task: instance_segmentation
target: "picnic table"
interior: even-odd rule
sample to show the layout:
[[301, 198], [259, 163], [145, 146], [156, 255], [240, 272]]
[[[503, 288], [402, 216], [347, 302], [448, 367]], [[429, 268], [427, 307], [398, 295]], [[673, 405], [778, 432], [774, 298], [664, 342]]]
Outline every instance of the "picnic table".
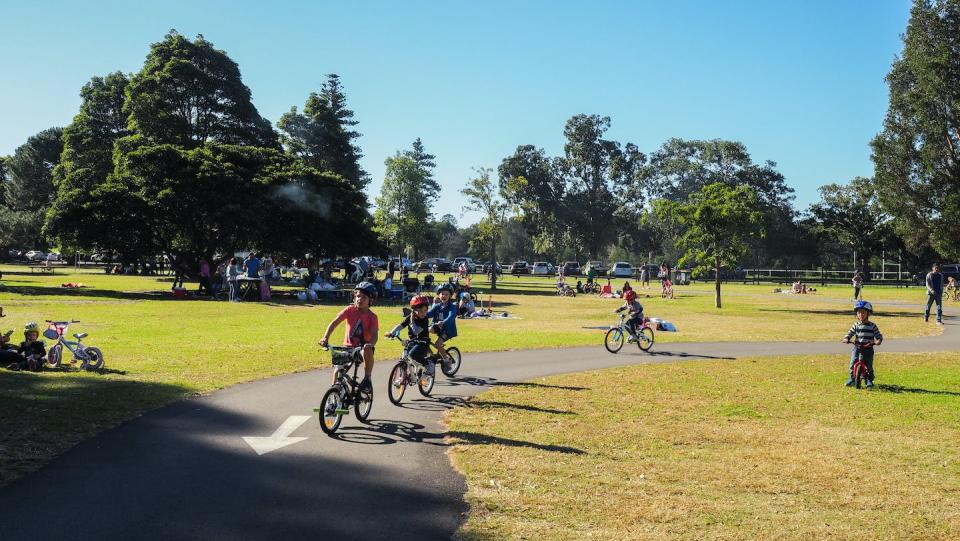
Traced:
[[253, 296], [253, 300], [260, 300], [260, 284], [264, 278], [260, 277], [250, 277], [245, 275], [241, 275], [237, 277], [239, 300], [251, 300], [247, 297]]
[[[55, 275], [55, 269], [59, 266], [36, 265], [38, 266], [30, 266], [31, 273], [38, 272], [47, 272]], [[62, 268], [65, 266], [60, 266], [58, 267]]]

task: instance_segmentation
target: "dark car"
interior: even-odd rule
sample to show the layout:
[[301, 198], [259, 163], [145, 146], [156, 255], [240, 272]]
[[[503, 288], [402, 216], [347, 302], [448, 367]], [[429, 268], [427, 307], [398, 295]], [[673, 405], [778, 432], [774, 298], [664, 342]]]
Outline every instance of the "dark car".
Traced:
[[561, 267], [564, 275], [569, 276], [578, 276], [582, 275], [581, 269], [579, 263], [575, 261], [570, 261], [563, 263]]
[[425, 271], [448, 272], [452, 271], [452, 265], [450, 261], [445, 258], [428, 258], [419, 263], [417, 266], [418, 271]]
[[519, 261], [513, 263], [510, 270], [511, 274], [515, 275], [524, 274], [530, 274], [531, 270], [530, 265], [525, 261]]

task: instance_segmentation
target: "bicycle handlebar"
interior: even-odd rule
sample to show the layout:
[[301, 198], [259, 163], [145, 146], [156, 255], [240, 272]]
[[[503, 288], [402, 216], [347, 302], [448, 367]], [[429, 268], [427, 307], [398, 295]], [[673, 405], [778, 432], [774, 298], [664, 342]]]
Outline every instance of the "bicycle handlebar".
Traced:
[[81, 321], [77, 320], [61, 321], [45, 320], [45, 322], [53, 324], [65, 324], [78, 323]]

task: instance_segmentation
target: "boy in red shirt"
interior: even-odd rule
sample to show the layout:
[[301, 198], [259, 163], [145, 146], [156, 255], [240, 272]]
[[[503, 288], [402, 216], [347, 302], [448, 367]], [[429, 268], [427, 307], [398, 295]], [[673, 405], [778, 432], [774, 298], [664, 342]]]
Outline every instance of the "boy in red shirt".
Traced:
[[343, 309], [329, 325], [319, 343], [322, 347], [326, 347], [333, 331], [344, 319], [348, 323], [345, 329], [344, 345], [351, 347], [363, 347], [364, 368], [365, 376], [361, 383], [361, 387], [372, 391], [371, 377], [374, 363], [374, 349], [378, 335], [378, 319], [376, 315], [370, 308], [377, 295], [377, 288], [369, 282], [361, 282], [354, 287], [354, 302]]

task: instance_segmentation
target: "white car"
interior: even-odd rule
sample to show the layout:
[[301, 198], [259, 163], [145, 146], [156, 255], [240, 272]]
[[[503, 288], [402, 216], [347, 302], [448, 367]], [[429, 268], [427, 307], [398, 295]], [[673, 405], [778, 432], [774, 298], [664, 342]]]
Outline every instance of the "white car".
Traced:
[[532, 267], [531, 274], [536, 275], [553, 275], [553, 267], [551, 263], [545, 262], [535, 262]]
[[46, 254], [41, 251], [31, 250], [25, 254], [25, 258], [30, 261], [42, 261], [46, 260]]
[[630, 264], [626, 262], [616, 262], [610, 270], [609, 275], [613, 277], [624, 277], [629, 278], [633, 276], [633, 270]]
[[458, 257], [454, 259], [452, 266], [454, 272], [458, 271], [461, 263], [466, 263], [467, 270], [470, 274], [476, 272], [476, 265], [472, 259], [468, 257]]

